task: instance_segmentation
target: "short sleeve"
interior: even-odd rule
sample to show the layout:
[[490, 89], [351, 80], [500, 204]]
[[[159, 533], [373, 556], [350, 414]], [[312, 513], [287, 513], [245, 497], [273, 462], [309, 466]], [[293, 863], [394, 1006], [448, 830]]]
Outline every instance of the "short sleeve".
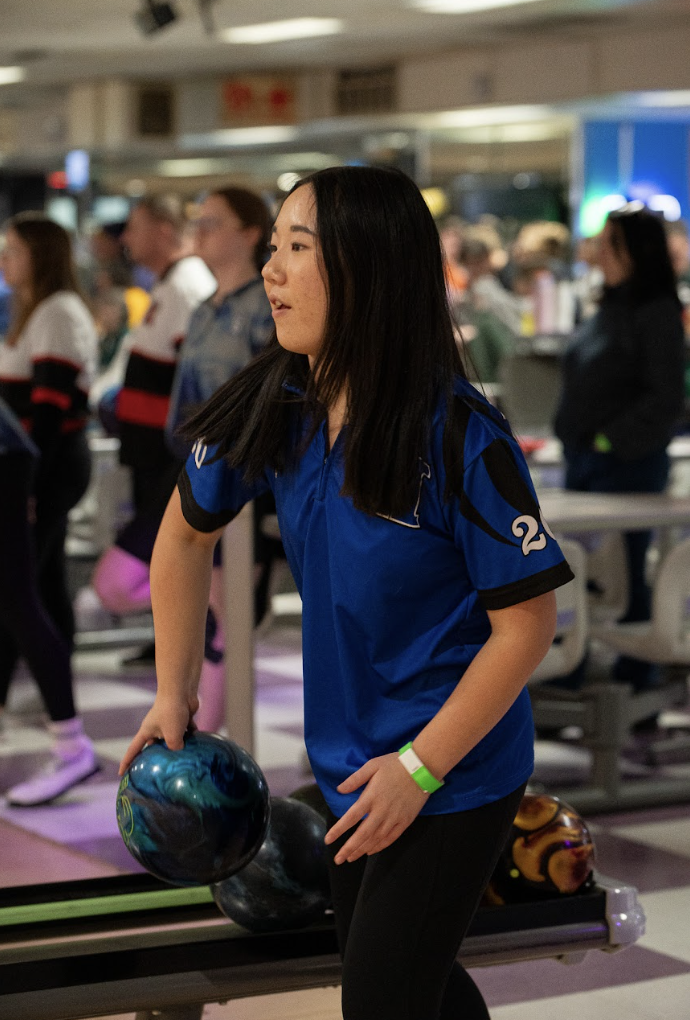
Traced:
[[471, 581], [485, 609], [490, 610], [505, 608], [548, 592], [568, 582], [573, 575], [555, 539], [543, 519], [527, 466], [517, 444], [506, 437], [495, 437], [465, 467], [462, 494], [454, 503], [454, 527], [456, 544], [463, 553]]
[[186, 520], [195, 530], [208, 533], [223, 527], [237, 515], [244, 505], [268, 489], [268, 482], [264, 476], [251, 486], [244, 481], [240, 469], [229, 467], [224, 459], [216, 457], [217, 447], [205, 445], [197, 440], [179, 476], [178, 483], [183, 514]]

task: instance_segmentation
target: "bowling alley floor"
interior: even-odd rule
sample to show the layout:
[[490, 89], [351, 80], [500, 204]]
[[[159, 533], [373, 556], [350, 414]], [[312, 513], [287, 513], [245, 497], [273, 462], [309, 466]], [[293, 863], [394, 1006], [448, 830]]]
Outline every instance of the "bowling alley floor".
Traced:
[[[647, 918], [647, 933], [637, 944], [620, 953], [590, 952], [580, 964], [570, 966], [551, 960], [475, 969], [474, 976], [486, 996], [493, 1020], [635, 1020], [690, 1020], [690, 803], [590, 818], [600, 872], [637, 887]], [[152, 667], [122, 667], [122, 651], [76, 654], [77, 699], [88, 732], [96, 745], [103, 769], [52, 806], [32, 809], [10, 808], [0, 796], [0, 886], [115, 875], [136, 868], [118, 836], [114, 809], [117, 763], [153, 696], [155, 681]], [[304, 770], [300, 644], [299, 626], [276, 625], [258, 635], [256, 645], [256, 756], [267, 776], [272, 793], [282, 796], [310, 778]], [[12, 688], [9, 719], [0, 740], [0, 791], [21, 780], [37, 766], [48, 749], [37, 692], [28, 678], [19, 677]], [[336, 1020], [340, 1018], [338, 989], [266, 996], [206, 1007], [203, 1020]], [[536, 779], [554, 793], [562, 782], [574, 783], [586, 776], [587, 752], [579, 745], [538, 741]], [[670, 767], [690, 774], [690, 763]], [[134, 1020], [131, 1013], [116, 1020]]]

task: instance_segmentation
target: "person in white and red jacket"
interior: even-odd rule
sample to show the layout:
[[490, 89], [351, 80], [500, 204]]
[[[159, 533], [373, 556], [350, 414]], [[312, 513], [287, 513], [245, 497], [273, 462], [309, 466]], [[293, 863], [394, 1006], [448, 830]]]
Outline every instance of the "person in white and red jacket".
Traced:
[[117, 616], [147, 610], [150, 606], [149, 563], [160, 520], [176, 482], [181, 462], [166, 445], [165, 427], [178, 357], [193, 310], [216, 290], [216, 281], [202, 260], [191, 253], [192, 246], [182, 201], [172, 194], [144, 198], [132, 210], [122, 239], [133, 261], [155, 273], [157, 280], [151, 294], [151, 304], [143, 321], [126, 335], [113, 365], [91, 393], [92, 405], [111, 385], [121, 383], [116, 402], [117, 426], [121, 444], [120, 461], [132, 470], [134, 516], [99, 560], [92, 583], [103, 605]]
[[[6, 226], [2, 265], [4, 277], [13, 290], [13, 313], [6, 339], [0, 346], [0, 394], [39, 454], [31, 488], [27, 490], [26, 460], [13, 458], [5, 463], [15, 471], [3, 473], [3, 512], [18, 500], [26, 502], [28, 492], [36, 559], [31, 552], [19, 571], [25, 581], [35, 575], [41, 602], [33, 598], [35, 642], [45, 642], [47, 634], [55, 649], [52, 676], [42, 663], [31, 662], [50, 718], [49, 727], [54, 738], [54, 752], [44, 770], [7, 792], [9, 802], [23, 807], [50, 801], [97, 770], [96, 754], [75, 709], [69, 660], [74, 634], [74, 617], [66, 578], [65, 547], [68, 513], [86, 491], [90, 473], [90, 457], [85, 432], [88, 390], [94, 376], [97, 359], [97, 336], [94, 323], [78, 289], [68, 232], [39, 213], [26, 213], [13, 217]], [[0, 713], [4, 707], [17, 660], [27, 647], [27, 622], [15, 618], [21, 601], [17, 593], [12, 623], [0, 622]], [[10, 555], [3, 556], [3, 574], [12, 575], [11, 561], [22, 549], [22, 536], [18, 533]], [[30, 550], [31, 536], [23, 546]]]

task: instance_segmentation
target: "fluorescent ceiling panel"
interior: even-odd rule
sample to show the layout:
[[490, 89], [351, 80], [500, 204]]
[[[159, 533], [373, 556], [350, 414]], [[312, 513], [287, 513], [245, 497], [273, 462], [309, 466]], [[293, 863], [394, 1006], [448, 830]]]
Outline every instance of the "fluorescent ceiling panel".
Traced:
[[24, 68], [19, 66], [0, 66], [0, 85], [11, 84], [23, 81], [26, 76], [26, 72]]
[[249, 147], [293, 142], [297, 137], [298, 133], [297, 128], [292, 126], [271, 125], [254, 127], [221, 129], [204, 134], [197, 134], [184, 135], [180, 140], [180, 145], [183, 149], [227, 147]]
[[481, 127], [458, 128], [449, 138], [458, 142], [480, 144], [507, 143], [520, 143], [546, 141], [566, 137], [572, 129], [572, 124], [562, 120], [556, 120], [551, 122], [539, 123], [492, 125]]
[[638, 94], [635, 98], [639, 105], [652, 108], [657, 107], [669, 108], [690, 106], [690, 90], [674, 90], [670, 91], [644, 92]]
[[451, 14], [457, 14], [470, 13], [536, 2], [540, 0], [409, 0], [410, 5], [421, 10], [432, 13]]
[[553, 114], [553, 110], [550, 106], [543, 104], [515, 104], [517, 105], [472, 107], [458, 110], [436, 112], [424, 115], [424, 123], [430, 128], [452, 128], [481, 127], [497, 124], [512, 124], [543, 120]]
[[219, 30], [219, 36], [225, 42], [236, 44], [250, 44], [257, 45], [338, 34], [343, 31], [344, 25], [342, 20], [334, 18], [298, 18]]

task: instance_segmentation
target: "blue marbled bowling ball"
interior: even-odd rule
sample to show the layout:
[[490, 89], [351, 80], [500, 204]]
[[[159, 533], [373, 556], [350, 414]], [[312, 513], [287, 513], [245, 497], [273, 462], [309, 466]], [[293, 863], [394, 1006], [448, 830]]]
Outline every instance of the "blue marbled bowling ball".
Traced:
[[117, 817], [119, 829], [126, 846], [134, 858], [156, 877], [177, 886], [209, 885], [227, 878], [248, 864], [260, 848], [267, 832], [270, 809], [270, 798], [265, 777], [252, 757], [235, 743], [210, 733], [191, 732], [185, 735], [183, 750], [171, 751], [162, 740], [149, 745], [134, 760], [120, 781], [117, 797]]
[[211, 886], [214, 900], [224, 914], [235, 922], [253, 932], [270, 932], [303, 927], [321, 919], [330, 904], [330, 896], [324, 840], [327, 823], [310, 805], [287, 798], [274, 797], [271, 801], [271, 820], [266, 838], [260, 850], [249, 864], [238, 873], [222, 882]]

